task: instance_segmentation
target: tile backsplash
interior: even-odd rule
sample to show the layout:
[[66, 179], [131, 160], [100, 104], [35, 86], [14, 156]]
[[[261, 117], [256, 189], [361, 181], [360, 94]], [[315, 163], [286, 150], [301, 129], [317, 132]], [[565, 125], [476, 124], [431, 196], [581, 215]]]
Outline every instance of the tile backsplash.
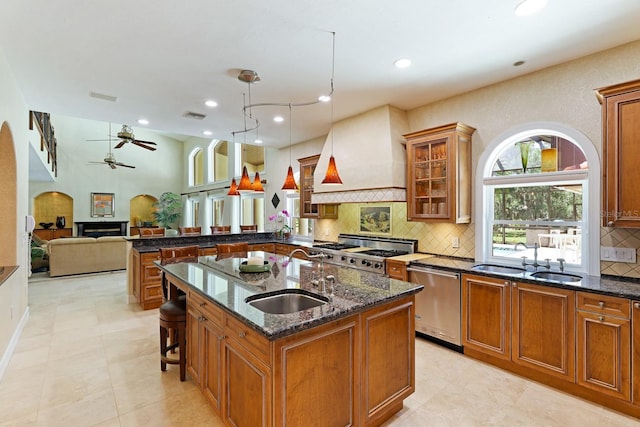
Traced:
[[[359, 210], [361, 206], [391, 206], [392, 224], [390, 237], [414, 239], [418, 240], [418, 251], [441, 255], [468, 258], [475, 258], [475, 224], [428, 223], [413, 221], [407, 221], [407, 206], [405, 202], [388, 202], [384, 203], [344, 203], [339, 206], [339, 215], [337, 220], [318, 220], [314, 231], [316, 240], [336, 241], [340, 233], [355, 234], [361, 234], [359, 220]], [[629, 229], [607, 228], [601, 227], [601, 246], [626, 247], [632, 247], [636, 249], [638, 259], [640, 260], [640, 229]], [[640, 278], [640, 265], [636, 263], [604, 262], [600, 263], [601, 274]], [[454, 248], [451, 241], [457, 237], [459, 241], [459, 248]]]

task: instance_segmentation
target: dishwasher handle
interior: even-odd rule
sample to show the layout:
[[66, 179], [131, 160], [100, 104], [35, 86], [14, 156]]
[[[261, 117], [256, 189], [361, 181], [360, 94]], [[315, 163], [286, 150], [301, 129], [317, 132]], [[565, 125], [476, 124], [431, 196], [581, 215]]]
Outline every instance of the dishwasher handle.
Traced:
[[457, 280], [461, 277], [458, 273], [454, 273], [448, 272], [442, 270], [430, 269], [426, 268], [408, 267], [407, 270], [408, 272], [425, 273], [444, 277]]

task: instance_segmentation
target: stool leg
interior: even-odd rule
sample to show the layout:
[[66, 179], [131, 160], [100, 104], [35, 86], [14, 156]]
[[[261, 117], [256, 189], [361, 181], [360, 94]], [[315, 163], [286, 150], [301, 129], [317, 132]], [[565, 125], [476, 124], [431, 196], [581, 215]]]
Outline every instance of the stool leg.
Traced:
[[186, 330], [183, 326], [183, 328], [177, 329], [176, 333], [178, 334], [180, 356], [179, 354], [180, 366], [180, 380], [185, 382], [186, 368], [186, 355], [187, 351], [186, 344]]
[[166, 371], [166, 363], [164, 360], [165, 355], [166, 357], [167, 349], [167, 331], [164, 327], [160, 326], [160, 341], [161, 363], [161, 371]]

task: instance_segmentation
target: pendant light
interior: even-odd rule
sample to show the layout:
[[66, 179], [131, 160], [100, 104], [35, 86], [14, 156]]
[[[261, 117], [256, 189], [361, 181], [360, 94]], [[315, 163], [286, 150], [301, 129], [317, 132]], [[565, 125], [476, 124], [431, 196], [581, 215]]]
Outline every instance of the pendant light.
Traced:
[[240, 194], [238, 191], [236, 181], [233, 177], [229, 191], [227, 194], [229, 196], [240, 196]]
[[251, 181], [248, 174], [247, 168], [245, 165], [243, 168], [243, 172], [237, 189], [240, 193], [245, 192], [252, 192], [253, 190]]
[[264, 189], [262, 185], [260, 177], [258, 172], [256, 172], [254, 180], [252, 186], [252, 190], [255, 192], [264, 192]]
[[[321, 184], [341, 185], [342, 181], [340, 177], [335, 163], [335, 159], [333, 153], [333, 139], [334, 131], [333, 114], [334, 98], [332, 95], [331, 102], [331, 130], [330, 128], [331, 136], [331, 155], [329, 161], [328, 167], [324, 178]], [[335, 32], [333, 32], [333, 42], [332, 69], [331, 88], [331, 92], [334, 93], [334, 80], [335, 58]]]
[[281, 190], [299, 190], [295, 180], [291, 163], [291, 145], [292, 135], [291, 137], [292, 132], [291, 127], [292, 129], [292, 111], [291, 104], [289, 104], [289, 111], [290, 115], [289, 126], [289, 139], [290, 163], [288, 169], [286, 178]]

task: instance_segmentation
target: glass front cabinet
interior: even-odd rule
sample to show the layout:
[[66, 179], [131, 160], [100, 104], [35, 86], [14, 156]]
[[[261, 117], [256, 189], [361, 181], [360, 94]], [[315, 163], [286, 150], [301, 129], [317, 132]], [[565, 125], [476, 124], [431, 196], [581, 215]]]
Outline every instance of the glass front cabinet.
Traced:
[[471, 218], [471, 137], [475, 129], [459, 122], [403, 135], [407, 141], [407, 220], [461, 223], [469, 223]]

